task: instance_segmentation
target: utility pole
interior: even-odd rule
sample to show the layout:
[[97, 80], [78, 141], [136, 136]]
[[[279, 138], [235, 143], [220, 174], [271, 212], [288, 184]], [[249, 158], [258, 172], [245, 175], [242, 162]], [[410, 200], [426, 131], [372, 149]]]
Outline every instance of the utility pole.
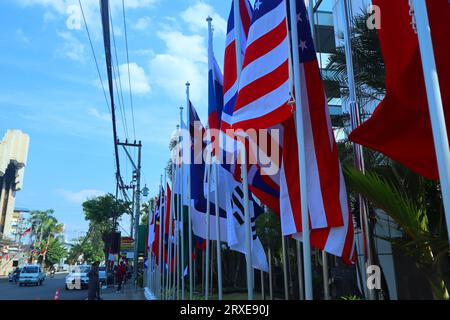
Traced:
[[[141, 155], [142, 143], [140, 140], [137, 144], [135, 140], [134, 143], [129, 143], [127, 140], [124, 144], [119, 141], [117, 144], [123, 147], [127, 156], [132, 164], [134, 168], [136, 184], [133, 201], [134, 207], [134, 212], [131, 213], [134, 214], [134, 256], [133, 281], [135, 285], [135, 288], [137, 288], [137, 281], [138, 259], [138, 249], [139, 233], [140, 211], [140, 198], [141, 192], [140, 188], [141, 170]], [[138, 161], [137, 166], [133, 159], [127, 149], [129, 147], [138, 148]]]

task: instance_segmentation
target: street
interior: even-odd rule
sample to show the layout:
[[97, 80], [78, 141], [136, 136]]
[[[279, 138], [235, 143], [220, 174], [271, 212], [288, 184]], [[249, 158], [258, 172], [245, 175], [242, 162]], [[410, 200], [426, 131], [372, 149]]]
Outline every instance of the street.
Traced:
[[65, 278], [66, 274], [58, 274], [53, 278], [47, 277], [42, 286], [27, 286], [21, 287], [17, 284], [10, 283], [7, 278], [0, 279], [0, 300], [54, 300], [56, 290], [59, 289], [59, 300], [85, 300], [87, 297], [87, 290], [71, 290], [69, 291], [65, 290]]

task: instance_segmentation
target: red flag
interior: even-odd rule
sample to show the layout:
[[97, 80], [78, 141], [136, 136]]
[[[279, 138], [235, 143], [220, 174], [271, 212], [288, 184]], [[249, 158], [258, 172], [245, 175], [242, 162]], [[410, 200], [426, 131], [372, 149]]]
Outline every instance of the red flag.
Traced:
[[19, 237], [20, 238], [21, 238], [30, 232], [32, 228], [31, 227], [31, 226], [23, 232]]
[[[422, 66], [417, 35], [411, 25], [412, 19], [409, 13], [410, 9], [408, 0], [373, 0], [373, 4], [379, 6], [381, 10], [381, 27], [379, 34], [383, 55], [386, 66], [386, 96], [377, 108], [371, 118], [351, 133], [350, 140], [380, 152], [401, 163], [422, 176], [435, 180], [439, 179], [435, 152]], [[438, 74], [447, 126], [450, 122], [450, 59], [450, 43], [449, 39], [450, 29], [450, 3], [446, 0], [428, 0], [427, 5]]]

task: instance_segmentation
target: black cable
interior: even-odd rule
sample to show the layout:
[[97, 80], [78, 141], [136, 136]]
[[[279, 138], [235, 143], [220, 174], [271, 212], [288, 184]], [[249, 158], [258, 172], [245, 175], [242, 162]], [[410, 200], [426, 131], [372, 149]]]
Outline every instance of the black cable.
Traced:
[[115, 36], [114, 27], [112, 17], [110, 13], [110, 20], [113, 42], [113, 43], [115, 54], [115, 58], [117, 74], [118, 76], [119, 88], [117, 88], [117, 77], [115, 76], [114, 75], [114, 79], [116, 83], [116, 89], [118, 97], [120, 110], [126, 138], [128, 139], [128, 129], [126, 115], [125, 110], [125, 106], [124, 102], [122, 85], [120, 71], [119, 67], [117, 50]]
[[128, 44], [127, 29], [126, 21], [125, 10], [124, 0], [122, 0], [123, 15], [124, 27], [125, 36], [126, 48], [127, 60], [128, 72], [129, 88], [130, 98], [130, 102], [132, 114], [132, 120], [133, 128], [134, 140], [136, 140], [135, 121], [134, 114], [134, 110], [132, 94], [131, 83], [130, 69], [129, 54]]
[[93, 45], [90, 34], [88, 26], [86, 20], [82, 4], [81, 5], [81, 0], [79, 0], [79, 4], [83, 19], [85, 27], [87, 33], [95, 63], [98, 74], [101, 84], [104, 95], [108, 110], [109, 110], [110, 114], [111, 112], [110, 104], [107, 97], [105, 88], [103, 82], [98, 63]]

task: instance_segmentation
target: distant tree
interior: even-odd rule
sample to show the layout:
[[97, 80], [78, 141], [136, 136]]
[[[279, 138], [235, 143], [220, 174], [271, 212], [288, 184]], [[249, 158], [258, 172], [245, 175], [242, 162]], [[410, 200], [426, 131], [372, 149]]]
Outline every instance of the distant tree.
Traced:
[[82, 205], [86, 220], [99, 225], [104, 225], [109, 224], [112, 228], [112, 222], [113, 218], [118, 218], [125, 213], [129, 212], [130, 204], [122, 200], [116, 198], [111, 194], [106, 194], [108, 195], [101, 196], [85, 201]]
[[61, 240], [53, 238], [49, 240], [48, 250], [46, 256], [46, 261], [47, 266], [51, 266], [55, 264], [59, 264], [62, 258], [63, 259], [67, 257], [68, 253], [68, 252]]

